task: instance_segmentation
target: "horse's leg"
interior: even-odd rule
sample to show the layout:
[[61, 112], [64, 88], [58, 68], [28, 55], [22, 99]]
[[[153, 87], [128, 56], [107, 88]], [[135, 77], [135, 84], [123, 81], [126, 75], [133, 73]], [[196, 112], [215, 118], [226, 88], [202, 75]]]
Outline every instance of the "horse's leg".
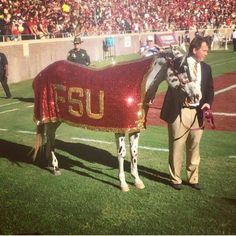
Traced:
[[129, 187], [125, 179], [124, 164], [124, 159], [126, 155], [125, 138], [125, 134], [120, 133], [116, 133], [115, 135], [116, 139], [117, 150], [118, 154], [119, 172], [119, 177], [121, 190], [124, 192], [125, 192], [129, 191]]
[[51, 164], [53, 168], [53, 174], [57, 176], [57, 175], [61, 175], [61, 173], [58, 165], [58, 161], [56, 157], [54, 152], [55, 140], [55, 136], [56, 130], [59, 126], [62, 123], [58, 122], [54, 122], [56, 123], [47, 123], [46, 126], [46, 135], [47, 139], [46, 148], [46, 159], [51, 161], [50, 165]]
[[138, 155], [138, 145], [140, 133], [138, 132], [134, 133], [129, 134], [130, 149], [131, 159], [131, 173], [132, 175], [135, 179], [135, 186], [140, 189], [146, 188], [143, 182], [140, 178], [138, 172], [138, 167], [137, 163]]

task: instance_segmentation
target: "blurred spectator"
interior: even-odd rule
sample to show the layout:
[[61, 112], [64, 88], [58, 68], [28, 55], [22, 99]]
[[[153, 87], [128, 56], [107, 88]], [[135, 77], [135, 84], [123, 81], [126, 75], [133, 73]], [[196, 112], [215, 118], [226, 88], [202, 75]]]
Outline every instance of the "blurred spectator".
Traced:
[[140, 52], [141, 56], [142, 56], [146, 57], [151, 56], [159, 53], [157, 52], [160, 52], [160, 48], [155, 44], [154, 43], [154, 36], [150, 35], [147, 38], [146, 42], [148, 43], [142, 45], [140, 49]]

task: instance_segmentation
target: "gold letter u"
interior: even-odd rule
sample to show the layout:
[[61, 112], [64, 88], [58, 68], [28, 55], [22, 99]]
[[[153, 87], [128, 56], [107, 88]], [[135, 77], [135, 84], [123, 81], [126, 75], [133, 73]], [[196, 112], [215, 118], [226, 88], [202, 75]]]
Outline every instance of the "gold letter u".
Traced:
[[85, 90], [86, 100], [86, 111], [88, 116], [93, 119], [101, 119], [104, 115], [104, 91], [100, 90], [99, 93], [99, 113], [93, 113], [91, 110], [91, 91], [88, 89]]

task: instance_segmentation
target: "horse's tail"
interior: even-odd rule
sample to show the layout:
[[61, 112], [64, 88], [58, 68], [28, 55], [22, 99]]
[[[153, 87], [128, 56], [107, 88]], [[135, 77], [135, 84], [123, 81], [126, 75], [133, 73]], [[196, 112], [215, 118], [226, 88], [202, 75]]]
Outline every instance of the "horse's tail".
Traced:
[[45, 130], [45, 125], [43, 123], [39, 123], [38, 125], [37, 123], [36, 134], [36, 138], [33, 152], [33, 156], [32, 157], [33, 161], [35, 161], [37, 155], [43, 143]]

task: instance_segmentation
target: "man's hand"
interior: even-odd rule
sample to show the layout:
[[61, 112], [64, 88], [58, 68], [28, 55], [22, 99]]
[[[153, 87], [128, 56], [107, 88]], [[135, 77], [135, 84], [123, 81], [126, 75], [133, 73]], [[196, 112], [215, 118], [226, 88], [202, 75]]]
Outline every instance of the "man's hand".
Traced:
[[201, 108], [201, 110], [205, 110], [203, 109], [209, 110], [211, 108], [210, 104], [206, 103], [204, 103]]

